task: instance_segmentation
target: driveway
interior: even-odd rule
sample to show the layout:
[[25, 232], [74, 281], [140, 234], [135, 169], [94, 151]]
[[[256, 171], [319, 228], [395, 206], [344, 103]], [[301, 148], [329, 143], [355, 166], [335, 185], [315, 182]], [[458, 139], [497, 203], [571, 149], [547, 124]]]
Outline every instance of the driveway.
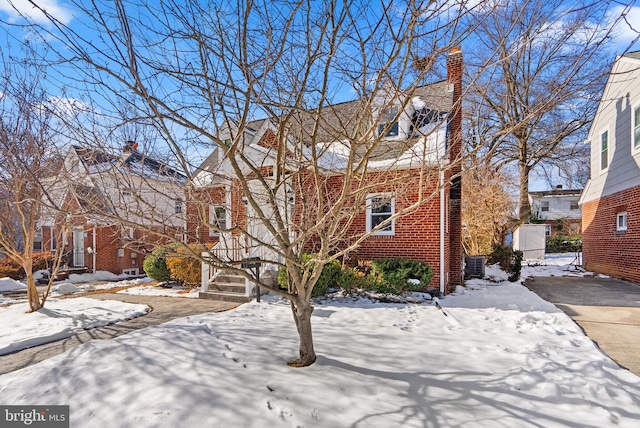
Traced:
[[560, 277], [537, 277], [525, 281], [524, 285], [544, 299], [554, 304], [572, 318], [599, 347], [605, 353], [621, 366], [640, 376], [640, 286], [616, 279]]
[[151, 306], [151, 311], [146, 315], [119, 323], [82, 331], [70, 337], [53, 342], [15, 352], [11, 354], [0, 356], [0, 374], [14, 371], [39, 362], [69, 350], [91, 340], [111, 339], [142, 328], [167, 322], [177, 318], [209, 312], [220, 312], [232, 309], [240, 305], [236, 303], [201, 299], [117, 294], [113, 293], [89, 294], [82, 296], [104, 300], [116, 300], [133, 303], [144, 304]]

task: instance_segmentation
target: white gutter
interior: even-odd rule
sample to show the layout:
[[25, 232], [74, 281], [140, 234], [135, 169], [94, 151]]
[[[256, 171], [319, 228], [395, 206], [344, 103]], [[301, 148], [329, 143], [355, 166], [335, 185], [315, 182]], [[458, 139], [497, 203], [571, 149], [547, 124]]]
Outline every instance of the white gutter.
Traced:
[[96, 259], [97, 255], [96, 246], [96, 230], [97, 226], [94, 222], [93, 229], [93, 237], [92, 235], [93, 243], [92, 260], [93, 270], [94, 275], [96, 272]]
[[445, 196], [444, 175], [444, 171], [440, 171], [440, 291], [440, 296], [444, 296], [445, 286], [445, 270], [444, 266], [445, 256], [445, 247], [444, 243], [445, 233]]

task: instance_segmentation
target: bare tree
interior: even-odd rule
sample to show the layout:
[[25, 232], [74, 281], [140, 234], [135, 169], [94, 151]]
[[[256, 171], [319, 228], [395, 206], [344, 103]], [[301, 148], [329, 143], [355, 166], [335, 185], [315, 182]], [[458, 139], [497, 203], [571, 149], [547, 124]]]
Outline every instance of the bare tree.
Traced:
[[[55, 28], [41, 27], [66, 63], [76, 67], [78, 92], [88, 89], [101, 112], [101, 125], [121, 115], [124, 99], [128, 120], [155, 127], [179, 168], [190, 175], [189, 201], [199, 207], [191, 221], [216, 232], [226, 251], [212, 254], [204, 261], [242, 275], [289, 299], [300, 338], [299, 358], [290, 364], [305, 367], [316, 360], [311, 331], [311, 293], [325, 263], [352, 255], [372, 235], [387, 229], [406, 214], [436, 209], [451, 181], [459, 184], [460, 152], [444, 147], [447, 124], [460, 119], [460, 84], [451, 94], [445, 81], [435, 90], [425, 86], [440, 60], [466, 31], [460, 16], [466, 10], [456, 3], [429, 1], [385, 2], [310, 2], [306, 1], [226, 3], [166, 0], [143, 5], [117, 0], [111, 4], [73, 1], [80, 22], [67, 26], [51, 17]], [[288, 270], [289, 282], [287, 290], [262, 280], [240, 266], [238, 258], [232, 256], [238, 245], [260, 260]], [[211, 201], [202, 190], [215, 184], [229, 188], [231, 221], [214, 220], [206, 213]], [[385, 210], [394, 204], [396, 209], [362, 233], [353, 228], [367, 210]], [[113, 212], [119, 221], [146, 227], [150, 211], [130, 203], [128, 217]], [[193, 170], [193, 152], [204, 149], [218, 154], [208, 170]], [[106, 144], [85, 131], [75, 138], [87, 144]], [[175, 241], [174, 230], [149, 229], [161, 237]], [[397, 199], [371, 198], [372, 193], [394, 194]], [[301, 257], [310, 248], [315, 252], [310, 260]], [[203, 242], [203, 237], [197, 233], [189, 238]], [[459, 204], [459, 189], [451, 196]], [[399, 134], [397, 123], [407, 123]], [[358, 100], [340, 104], [345, 98]]]
[[[54, 204], [49, 193], [54, 183], [47, 180], [59, 166], [59, 159], [52, 127], [53, 116], [46, 106], [48, 98], [39, 83], [41, 69], [35, 66], [29, 59], [17, 60], [13, 57], [3, 56], [4, 67], [0, 82], [0, 173], [0, 252], [22, 267], [26, 276], [27, 296], [31, 312], [43, 307], [48, 296], [52, 281], [62, 261], [63, 245], [56, 245], [50, 260], [52, 273], [45, 291], [39, 294], [36, 288], [33, 271], [33, 255], [43, 249], [34, 249], [34, 243], [43, 225], [52, 223], [51, 210]], [[61, 242], [61, 235], [48, 235], [46, 243]]]
[[528, 222], [531, 210], [528, 198], [529, 176], [536, 167], [546, 165], [562, 165], [573, 158], [583, 140], [598, 103], [598, 95], [603, 86], [608, 60], [607, 49], [613, 26], [617, 21], [607, 14], [608, 2], [581, 1], [570, 5], [561, 1], [525, 0], [510, 0], [484, 3], [494, 5], [485, 14], [484, 5], [475, 12], [482, 17], [474, 36], [479, 43], [473, 60], [482, 70], [483, 77], [473, 84], [475, 107], [471, 117], [482, 123], [481, 130], [475, 136], [488, 146], [487, 154], [497, 165], [515, 163], [519, 173], [519, 217], [521, 222]]
[[517, 206], [514, 194], [511, 190], [511, 177], [488, 166], [483, 164], [471, 166], [466, 169], [462, 182], [464, 198], [462, 208], [462, 222], [465, 230], [463, 243], [466, 255], [487, 255], [491, 253], [496, 245], [503, 245], [506, 231], [509, 225], [509, 218], [513, 219]]

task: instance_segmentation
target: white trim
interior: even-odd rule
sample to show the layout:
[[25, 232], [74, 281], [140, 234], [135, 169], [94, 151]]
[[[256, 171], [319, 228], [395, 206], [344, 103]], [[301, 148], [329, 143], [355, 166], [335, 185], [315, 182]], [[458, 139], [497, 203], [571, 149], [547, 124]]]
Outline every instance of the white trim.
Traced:
[[[373, 198], [388, 198], [390, 201], [390, 217], [395, 214], [395, 199], [391, 193], [377, 193], [373, 194], [368, 194], [366, 202], [366, 232], [368, 233], [372, 231], [372, 214], [371, 207], [373, 203]], [[379, 230], [372, 233], [372, 236], [391, 236], [395, 235], [395, 220], [392, 220], [390, 224], [390, 230]]]
[[[630, 143], [631, 151], [632, 155], [640, 152], [640, 136], [639, 138], [638, 145], [636, 148], [635, 143], [635, 111], [638, 110], [640, 111], [640, 103], [636, 103], [636, 104], [632, 106], [631, 110], [630, 131], [631, 136]], [[638, 126], [640, 129], [640, 122]]]
[[[229, 213], [227, 209], [224, 205], [216, 204], [210, 204], [209, 207], [209, 236], [211, 237], [220, 235], [220, 232], [210, 226], [215, 226], [221, 229], [228, 229], [228, 225]], [[225, 225], [220, 225], [219, 220], [220, 220], [217, 215], [217, 211], [219, 208], [224, 210], [225, 214]]]
[[[598, 164], [598, 168], [601, 174], [607, 171], [610, 164], [613, 147], [612, 140], [612, 135], [608, 126], [604, 128], [599, 132], [597, 142]], [[603, 169], [602, 154], [603, 150], [602, 149], [602, 138], [605, 133], [607, 134], [607, 165]]]
[[618, 212], [616, 215], [616, 231], [627, 231], [628, 223], [628, 214], [625, 210], [624, 212]]

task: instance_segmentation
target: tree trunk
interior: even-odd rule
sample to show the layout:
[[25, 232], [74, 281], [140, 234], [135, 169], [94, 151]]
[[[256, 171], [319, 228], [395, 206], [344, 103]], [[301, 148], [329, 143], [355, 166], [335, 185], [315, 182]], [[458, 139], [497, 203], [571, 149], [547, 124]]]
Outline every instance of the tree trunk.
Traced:
[[26, 279], [27, 291], [27, 296], [30, 308], [30, 312], [34, 312], [41, 308], [43, 304], [40, 300], [38, 293], [33, 275], [31, 272], [32, 268], [31, 263], [27, 263], [28, 266], [24, 266], [25, 270], [27, 273]]
[[304, 367], [309, 366], [314, 363], [316, 359], [316, 355], [314, 350], [311, 323], [311, 315], [314, 309], [311, 305], [309, 301], [292, 300], [291, 301], [291, 306], [299, 337], [300, 342], [299, 351], [299, 358], [288, 363], [291, 367]]
[[531, 215], [531, 208], [528, 197], [529, 181], [529, 167], [520, 161], [519, 166], [519, 175], [520, 185], [519, 192], [520, 190], [519, 200], [519, 217], [520, 223], [529, 223]]

